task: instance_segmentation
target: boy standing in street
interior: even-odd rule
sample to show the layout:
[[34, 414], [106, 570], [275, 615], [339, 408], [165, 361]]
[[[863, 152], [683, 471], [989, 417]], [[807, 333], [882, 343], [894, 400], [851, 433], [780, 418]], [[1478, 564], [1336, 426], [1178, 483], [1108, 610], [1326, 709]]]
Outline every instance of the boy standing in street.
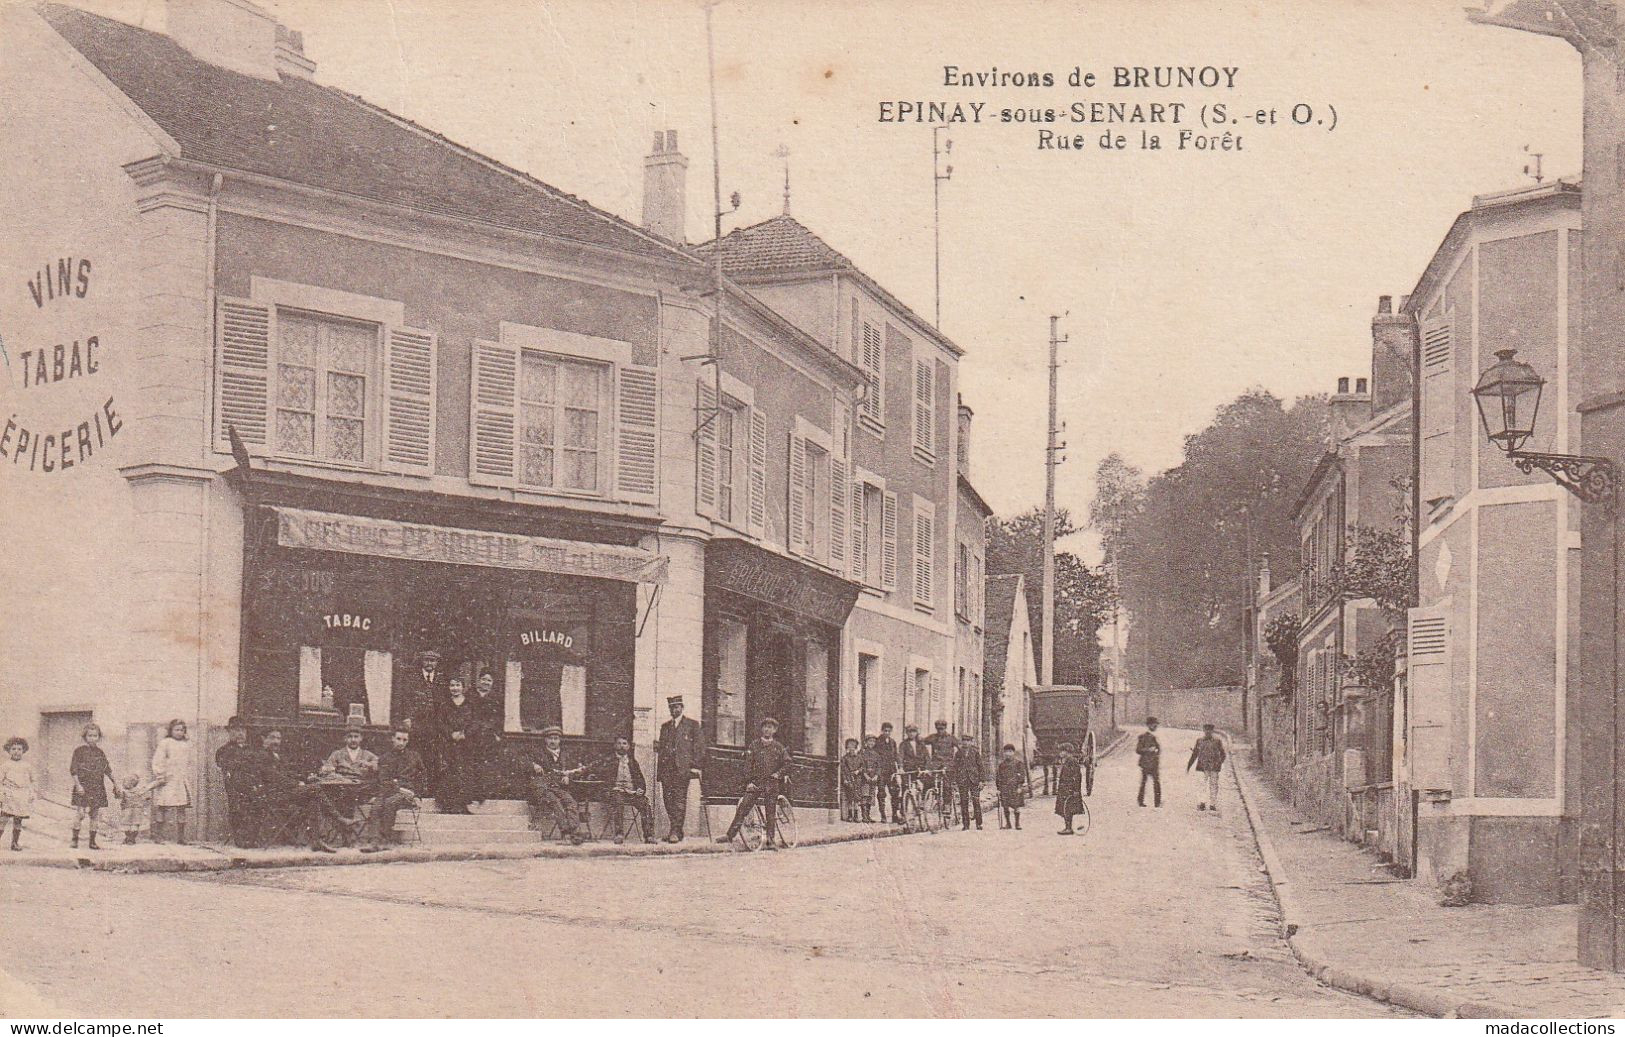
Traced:
[[1155, 807], [1162, 807], [1162, 790], [1160, 780], [1160, 743], [1155, 734], [1158, 727], [1158, 720], [1154, 717], [1148, 717], [1146, 721], [1146, 731], [1138, 737], [1136, 747], [1141, 775], [1138, 793], [1138, 805], [1144, 808], [1146, 787], [1149, 781], [1153, 786]]
[[995, 777], [1001, 811], [1001, 828], [1021, 830], [1020, 815], [1024, 802], [1028, 776], [1023, 762], [1017, 759], [1016, 748], [1012, 743], [1002, 746], [1002, 757], [998, 764]]
[[1222, 740], [1216, 735], [1214, 724], [1203, 724], [1203, 734], [1194, 745], [1186, 767], [1188, 773], [1193, 765], [1199, 771], [1207, 776], [1208, 799], [1198, 805], [1198, 810], [1218, 811], [1219, 780], [1226, 753]]

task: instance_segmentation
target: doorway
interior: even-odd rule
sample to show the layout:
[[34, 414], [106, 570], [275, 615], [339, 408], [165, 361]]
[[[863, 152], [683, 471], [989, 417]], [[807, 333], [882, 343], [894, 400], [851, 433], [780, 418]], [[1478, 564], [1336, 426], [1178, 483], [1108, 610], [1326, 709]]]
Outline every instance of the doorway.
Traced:
[[41, 714], [39, 745], [30, 752], [36, 783], [43, 799], [66, 806], [71, 802], [72, 779], [69, 773], [69, 766], [73, 752], [82, 742], [83, 727], [92, 721], [92, 713], [88, 711], [50, 712]]

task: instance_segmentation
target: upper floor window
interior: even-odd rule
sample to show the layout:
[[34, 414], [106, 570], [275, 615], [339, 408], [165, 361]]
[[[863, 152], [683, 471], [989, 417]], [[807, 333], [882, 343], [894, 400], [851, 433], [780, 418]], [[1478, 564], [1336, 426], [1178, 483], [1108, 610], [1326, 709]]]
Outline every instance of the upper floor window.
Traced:
[[806, 458], [805, 477], [806, 506], [803, 533], [808, 556], [820, 560], [828, 560], [830, 543], [830, 454], [817, 443], [805, 441]]
[[[971, 562], [969, 545], [962, 542], [957, 545], [955, 564], [955, 608], [956, 616], [966, 619], [970, 618], [969, 602], [970, 597]], [[963, 684], [963, 671], [961, 671], [961, 684]]]
[[283, 310], [278, 312], [278, 358], [276, 388], [275, 446], [278, 453], [359, 466], [369, 461], [368, 435], [374, 431], [369, 397], [375, 381], [379, 333], [376, 325]]
[[914, 365], [913, 452], [918, 459], [928, 464], [934, 464], [937, 450], [936, 389], [936, 376], [939, 365], [931, 360], [915, 357]]
[[866, 375], [866, 390], [860, 405], [859, 418], [877, 432], [884, 428], [884, 354], [882, 332], [878, 326], [863, 319], [858, 298], [854, 296], [851, 301], [852, 317], [852, 360]]
[[605, 480], [603, 464], [607, 452], [606, 389], [608, 366], [600, 363], [575, 360], [526, 350], [521, 355], [519, 389], [519, 450], [518, 481], [524, 486], [594, 493], [601, 491]]

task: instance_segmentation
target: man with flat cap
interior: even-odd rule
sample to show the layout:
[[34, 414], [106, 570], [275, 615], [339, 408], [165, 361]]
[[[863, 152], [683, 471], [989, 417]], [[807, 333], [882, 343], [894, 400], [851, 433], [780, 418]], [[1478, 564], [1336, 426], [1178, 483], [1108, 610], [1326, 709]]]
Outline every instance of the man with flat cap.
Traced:
[[777, 819], [776, 802], [791, 768], [792, 758], [788, 748], [776, 741], [777, 719], [769, 717], [760, 722], [760, 737], [747, 748], [747, 784], [727, 833], [716, 840], [725, 844], [736, 837], [751, 809], [759, 800], [763, 802], [766, 825], [765, 849], [777, 851]]
[[665, 842], [676, 843], [683, 841], [690, 778], [699, 777], [703, 748], [703, 735], [699, 721], [684, 716], [684, 701], [682, 695], [674, 695], [667, 698], [671, 719], [661, 725], [656, 746], [657, 764], [656, 769], [662, 792], [662, 800], [670, 826]]
[[529, 798], [533, 818], [543, 812], [550, 813], [555, 821], [561, 838], [577, 846], [586, 841], [586, 835], [581, 831], [579, 805], [569, 788], [570, 779], [585, 768], [566, 768], [562, 761], [562, 727], [551, 725], [543, 729], [544, 750], [531, 762], [532, 775], [529, 782]]

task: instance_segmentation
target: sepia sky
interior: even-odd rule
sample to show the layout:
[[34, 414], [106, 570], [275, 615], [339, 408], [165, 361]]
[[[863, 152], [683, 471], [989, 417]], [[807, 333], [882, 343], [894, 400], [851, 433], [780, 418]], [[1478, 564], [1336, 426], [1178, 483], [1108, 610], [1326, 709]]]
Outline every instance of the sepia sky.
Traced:
[[[1059, 477], [1059, 502], [1086, 512], [1096, 461], [1114, 449], [1150, 471], [1178, 462], [1182, 437], [1204, 425], [1214, 407], [1255, 384], [1287, 397], [1332, 389], [1337, 376], [1368, 374], [1369, 320], [1379, 294], [1405, 295], [1471, 195], [1520, 185], [1525, 144], [1544, 154], [1547, 176], [1579, 173], [1579, 60], [1566, 43], [1469, 24], [1461, 0], [1093, 0], [1089, 2], [829, 2], [725, 0], [716, 8], [723, 195], [738, 189], [745, 203], [724, 229], [763, 220], [782, 210], [781, 143], [791, 149], [792, 213], [928, 319], [933, 309], [931, 132], [927, 124], [878, 124], [882, 100], [987, 101], [988, 108], [1067, 105], [1072, 100], [1228, 102], [1234, 110], [1336, 106], [1337, 130], [1241, 128], [1243, 151], [1217, 155], [1171, 150], [1176, 127], [1163, 127], [1164, 151], [1101, 153], [1093, 145], [1106, 126], [1053, 126], [1091, 139], [1084, 152], [1036, 151], [1034, 127], [983, 124], [953, 128], [952, 179], [942, 186], [942, 329], [965, 349], [961, 386], [977, 416], [972, 479], [1001, 514], [1041, 503], [1047, 316], [1065, 313], [1061, 405], [1071, 451]], [[260, 0], [304, 36], [320, 80], [352, 91], [634, 221], [640, 216], [641, 162], [655, 129], [677, 128], [689, 166], [690, 238], [708, 237], [711, 178], [703, 8], [689, 0]], [[944, 64], [967, 70], [1110, 72], [1114, 65], [1237, 66], [1235, 90], [987, 89], [943, 86]], [[80, 0], [88, 7], [150, 17], [162, 0]], [[1139, 125], [1113, 128], [1138, 142]]]

